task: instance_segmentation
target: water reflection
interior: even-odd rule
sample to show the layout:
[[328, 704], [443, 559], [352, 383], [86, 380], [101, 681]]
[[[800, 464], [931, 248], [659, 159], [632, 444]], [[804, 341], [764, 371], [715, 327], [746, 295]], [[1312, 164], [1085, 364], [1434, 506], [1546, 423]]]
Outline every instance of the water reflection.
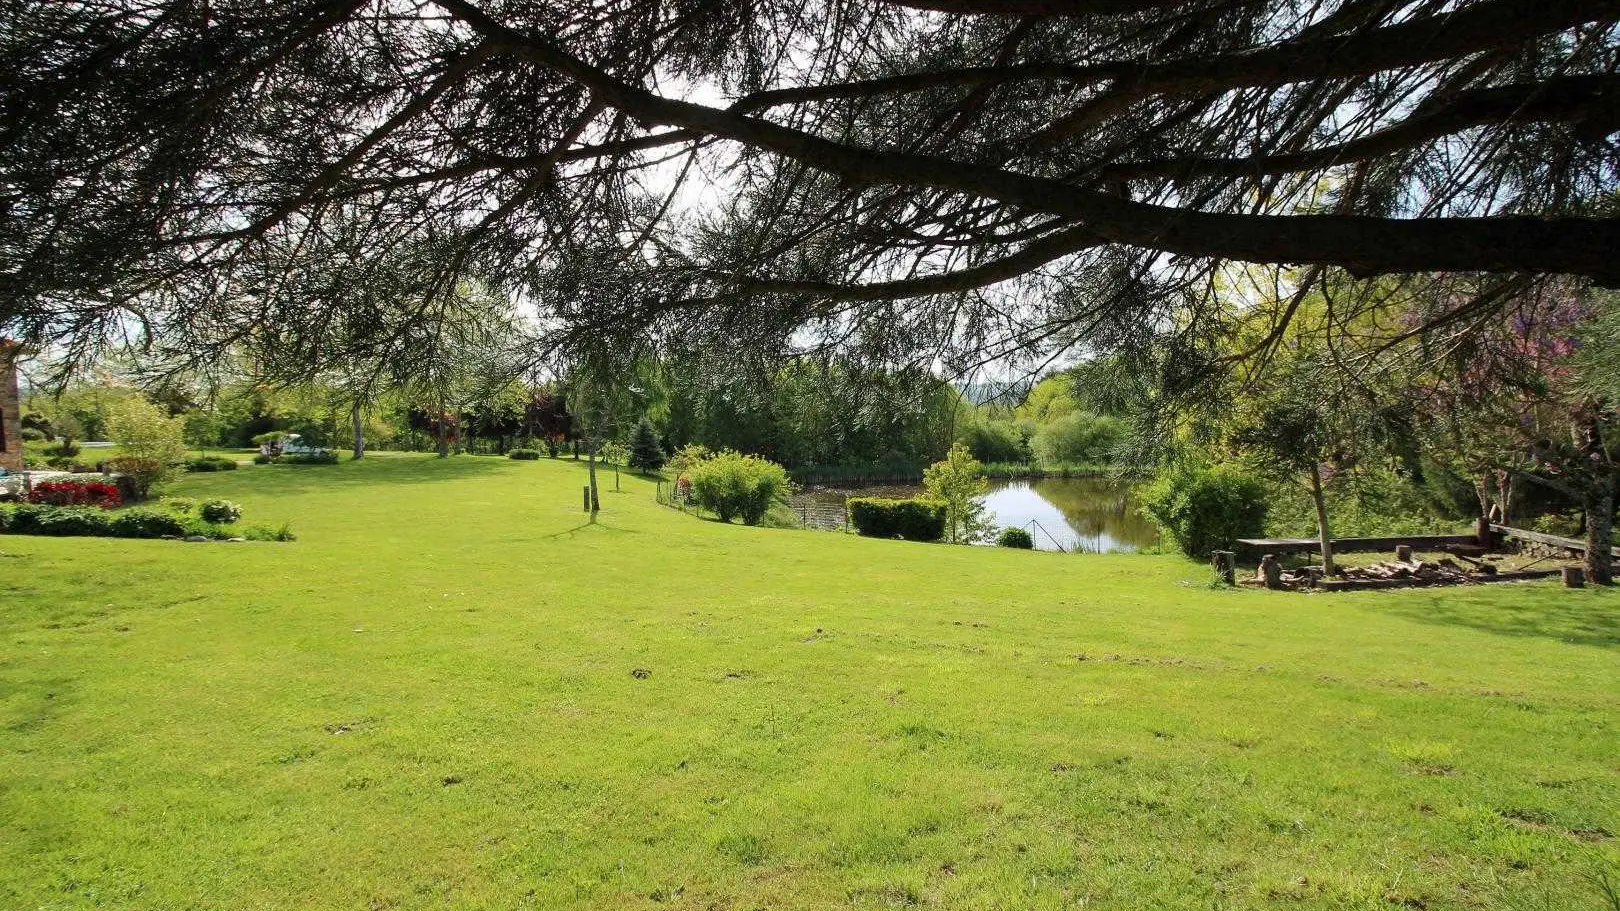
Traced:
[[[993, 481], [985, 501], [989, 517], [996, 527], [1018, 526], [1030, 530], [1039, 549], [1101, 552], [1134, 551], [1157, 543], [1157, 531], [1139, 515], [1129, 485], [1103, 478], [1052, 479]], [[851, 496], [911, 497], [921, 492], [916, 485], [876, 485], [855, 489], [811, 488], [796, 495], [793, 506], [813, 523], [833, 527], [841, 521], [844, 500]]]

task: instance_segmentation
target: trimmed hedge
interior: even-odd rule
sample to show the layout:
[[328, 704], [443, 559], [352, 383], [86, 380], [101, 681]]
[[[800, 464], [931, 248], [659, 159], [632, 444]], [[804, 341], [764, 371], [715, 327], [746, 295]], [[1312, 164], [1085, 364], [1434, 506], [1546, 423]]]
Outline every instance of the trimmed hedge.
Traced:
[[278, 529], [260, 526], [238, 528], [208, 522], [199, 518], [144, 508], [113, 510], [79, 506], [56, 506], [41, 504], [0, 504], [0, 533], [25, 535], [114, 537], [123, 538], [175, 538], [198, 537], [220, 540], [236, 537], [259, 541], [294, 541], [296, 537], [287, 525]]
[[203, 472], [234, 471], [239, 467], [235, 460], [221, 457], [201, 457], [185, 461], [184, 465], [186, 470], [190, 472]]
[[541, 454], [538, 450], [522, 448], [513, 449], [508, 452], [508, 458], [514, 460], [538, 460]]
[[1028, 530], [1020, 527], [1007, 527], [1001, 531], [995, 542], [997, 546], [1019, 549], [1034, 549], [1033, 537]]
[[21, 504], [0, 509], [0, 530], [7, 533], [55, 536], [112, 536], [112, 513], [102, 508], [75, 506], [58, 506], [42, 504]]
[[339, 458], [335, 451], [328, 450], [315, 452], [283, 454], [275, 457], [274, 462], [278, 464], [305, 465], [333, 465], [339, 463]]
[[846, 502], [851, 521], [858, 533], [864, 536], [930, 542], [942, 540], [945, 532], [946, 512], [944, 503], [924, 498], [896, 499], [870, 497], [866, 498], [850, 498]]
[[141, 538], [184, 537], [188, 532], [187, 526], [180, 518], [172, 514], [149, 509], [130, 509], [114, 515], [111, 522], [111, 534], [118, 537]]

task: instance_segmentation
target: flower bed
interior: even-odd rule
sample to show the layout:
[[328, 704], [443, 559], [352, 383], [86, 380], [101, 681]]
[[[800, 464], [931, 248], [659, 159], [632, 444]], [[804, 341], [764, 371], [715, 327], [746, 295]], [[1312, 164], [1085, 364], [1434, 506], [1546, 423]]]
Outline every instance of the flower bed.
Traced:
[[104, 481], [61, 480], [40, 482], [34, 485], [28, 496], [29, 503], [57, 506], [88, 506], [109, 509], [120, 505], [123, 498], [117, 485]]

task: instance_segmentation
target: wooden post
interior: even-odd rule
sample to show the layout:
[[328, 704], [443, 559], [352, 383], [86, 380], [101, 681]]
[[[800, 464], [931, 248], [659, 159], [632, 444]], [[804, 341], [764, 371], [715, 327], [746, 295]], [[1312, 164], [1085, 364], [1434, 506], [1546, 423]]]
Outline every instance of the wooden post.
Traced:
[[1565, 587], [1574, 588], [1580, 588], [1584, 587], [1585, 581], [1585, 575], [1582, 567], [1574, 566], [1566, 566], [1562, 568], [1562, 580]]
[[1217, 575], [1225, 585], [1235, 585], [1235, 553], [1231, 551], [1217, 550], [1212, 553], [1212, 565]]
[[1412, 563], [1413, 550], [1411, 546], [1403, 544], [1396, 547], [1396, 559], [1401, 562], [1408, 563]]
[[1271, 589], [1278, 589], [1282, 588], [1281, 575], [1281, 569], [1275, 554], [1265, 554], [1262, 558], [1259, 570], [1261, 578], [1266, 588]]
[[1496, 534], [1492, 531], [1489, 517], [1481, 516], [1476, 519], [1475, 528], [1475, 534], [1476, 540], [1479, 545], [1493, 551], [1497, 546]]

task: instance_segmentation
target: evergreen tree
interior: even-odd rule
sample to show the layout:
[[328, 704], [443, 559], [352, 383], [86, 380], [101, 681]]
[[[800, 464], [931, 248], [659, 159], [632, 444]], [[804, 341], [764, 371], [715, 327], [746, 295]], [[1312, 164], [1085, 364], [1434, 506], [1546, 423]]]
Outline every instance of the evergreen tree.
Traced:
[[665, 455], [652, 425], [644, 416], [637, 425], [632, 438], [629, 466], [634, 469], [645, 473], [655, 471], [665, 463]]

